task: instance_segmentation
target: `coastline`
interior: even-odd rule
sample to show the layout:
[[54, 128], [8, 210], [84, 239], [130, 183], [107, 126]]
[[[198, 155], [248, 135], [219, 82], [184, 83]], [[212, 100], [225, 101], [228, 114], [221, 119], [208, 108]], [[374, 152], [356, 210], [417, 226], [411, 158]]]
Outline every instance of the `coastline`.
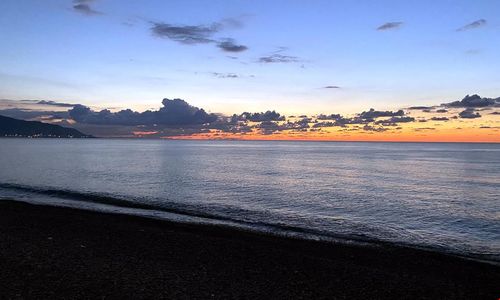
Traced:
[[213, 226], [177, 223], [134, 216], [95, 212], [67, 208], [35, 205], [3, 199], [0, 203], [0, 279], [0, 294], [8, 298], [92, 298], [97, 297], [176, 298], [358, 298], [362, 297], [391, 298], [496, 299], [500, 294], [500, 267], [444, 254], [415, 249], [392, 247], [365, 247], [272, 236]]

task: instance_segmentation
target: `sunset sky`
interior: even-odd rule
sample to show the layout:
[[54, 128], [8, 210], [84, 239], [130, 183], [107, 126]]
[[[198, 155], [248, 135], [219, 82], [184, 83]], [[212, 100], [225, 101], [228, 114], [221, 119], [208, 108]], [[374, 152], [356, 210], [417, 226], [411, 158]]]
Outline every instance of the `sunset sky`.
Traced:
[[[0, 5], [0, 97], [0, 114], [31, 120], [42, 120], [84, 130], [99, 136], [134, 136], [190, 138], [443, 141], [485, 141], [500, 142], [500, 60], [500, 1], [465, 1], [359, 1], [171, 1], [155, 0], [133, 1], [103, 0], [1, 0]], [[153, 120], [136, 114], [132, 123], [125, 114], [108, 116], [105, 123], [92, 114], [108, 108], [111, 114], [129, 108], [136, 112], [169, 110], [161, 103], [164, 98], [181, 99], [207, 113], [207, 119], [161, 123], [160, 114]], [[230, 121], [224, 117], [245, 112], [264, 112], [277, 111], [284, 118], [264, 119], [254, 122], [245, 117]], [[77, 103], [91, 109], [85, 116], [68, 113]], [[374, 118], [359, 118], [371, 108], [386, 113]], [[341, 114], [342, 118], [326, 119], [317, 115]], [[197, 112], [179, 102], [177, 108]], [[465, 96], [479, 94], [469, 102]], [[217, 114], [218, 120], [210, 119], [211, 112]]]

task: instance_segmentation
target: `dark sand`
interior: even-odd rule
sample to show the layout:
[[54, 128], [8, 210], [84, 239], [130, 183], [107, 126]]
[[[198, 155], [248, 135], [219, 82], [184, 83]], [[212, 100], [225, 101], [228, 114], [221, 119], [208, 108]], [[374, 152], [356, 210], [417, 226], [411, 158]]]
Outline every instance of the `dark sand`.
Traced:
[[0, 200], [0, 298], [131, 298], [208, 299], [212, 298], [253, 299], [373, 299], [384, 298], [407, 299], [498, 299], [500, 295], [500, 267], [430, 252], [392, 247], [377, 248], [340, 245], [272, 237], [207, 226], [183, 225], [128, 216], [104, 214], [61, 208], [31, 205]]

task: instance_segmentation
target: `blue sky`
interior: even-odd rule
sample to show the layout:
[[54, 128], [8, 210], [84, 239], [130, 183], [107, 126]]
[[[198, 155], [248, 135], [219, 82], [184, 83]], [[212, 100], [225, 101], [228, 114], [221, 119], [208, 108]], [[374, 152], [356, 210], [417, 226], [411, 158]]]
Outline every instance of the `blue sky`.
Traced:
[[[128, 107], [139, 110], [161, 107], [161, 99], [178, 97], [212, 112], [228, 113], [274, 109], [287, 114], [331, 112], [352, 112], [371, 107], [390, 109], [407, 106], [433, 104], [460, 99], [466, 94], [477, 93], [487, 97], [500, 97], [500, 60], [497, 53], [500, 48], [500, 1], [351, 1], [162, 1], [158, 0], [128, 1], [108, 0], [80, 1], [96, 13], [82, 13], [71, 0], [2, 0], [0, 6], [0, 99], [44, 99], [84, 104], [102, 107]], [[186, 45], [165, 36], [155, 35], [151, 28], [161, 23], [176, 26], [210, 26], [215, 23], [224, 25], [209, 36], [213, 42]], [[225, 52], [216, 46], [227, 37], [249, 49], [239, 52]], [[281, 55], [292, 59], [284, 63], [263, 63], [260, 58]], [[398, 26], [385, 30], [376, 29], [389, 22], [403, 22]], [[485, 21], [460, 31], [456, 30], [479, 20]], [[339, 86], [333, 90], [324, 86]]]

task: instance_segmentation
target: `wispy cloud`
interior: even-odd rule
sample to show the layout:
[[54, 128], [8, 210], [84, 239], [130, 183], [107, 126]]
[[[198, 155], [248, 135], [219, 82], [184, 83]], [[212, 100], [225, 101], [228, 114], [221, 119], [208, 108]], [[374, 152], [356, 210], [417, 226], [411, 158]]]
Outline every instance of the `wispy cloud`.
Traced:
[[329, 86], [325, 86], [322, 88], [327, 89], [340, 89], [340, 87], [335, 85], [327, 85]]
[[461, 31], [465, 31], [469, 30], [474, 29], [485, 26], [487, 23], [488, 22], [484, 19], [480, 19], [478, 20], [463, 26], [457, 29], [456, 31], [461, 32]]
[[481, 50], [479, 49], [468, 49], [470, 50], [466, 50], [465, 53], [465, 54], [470, 55], [476, 55], [481, 53]]
[[233, 73], [226, 73], [212, 72], [212, 74], [214, 77], [221, 78], [238, 78], [241, 77], [237, 74]]
[[214, 43], [220, 49], [226, 52], [236, 53], [246, 51], [249, 47], [237, 43], [233, 38], [217, 38], [216, 35], [221, 32], [227, 29], [235, 29], [243, 27], [243, 24], [240, 20], [232, 18], [227, 18], [218, 22], [214, 22], [208, 25], [177, 25], [161, 22], [152, 22], [151, 33], [157, 37], [167, 39], [183, 44], [189, 45]]
[[295, 56], [284, 55], [277, 53], [275, 53], [268, 56], [266, 56], [260, 57], [258, 61], [262, 63], [293, 63], [300, 62], [299, 58]]
[[199, 25], [197, 26], [179, 26], [163, 23], [154, 23], [151, 29], [154, 35], [158, 37], [168, 39], [184, 44], [191, 44], [210, 43], [215, 41], [210, 37], [220, 30], [218, 23], [214, 23], [208, 26]]
[[53, 106], [64, 107], [73, 107], [75, 104], [66, 103], [53, 101], [49, 100], [41, 100], [36, 102], [38, 104]]
[[376, 30], [380, 31], [384, 31], [389, 30], [396, 29], [400, 28], [403, 24], [403, 22], [388, 22], [378, 27], [377, 28]]
[[73, 0], [73, 8], [76, 12], [89, 16], [102, 14], [102, 13], [92, 8], [90, 4], [94, 2], [94, 0]]

